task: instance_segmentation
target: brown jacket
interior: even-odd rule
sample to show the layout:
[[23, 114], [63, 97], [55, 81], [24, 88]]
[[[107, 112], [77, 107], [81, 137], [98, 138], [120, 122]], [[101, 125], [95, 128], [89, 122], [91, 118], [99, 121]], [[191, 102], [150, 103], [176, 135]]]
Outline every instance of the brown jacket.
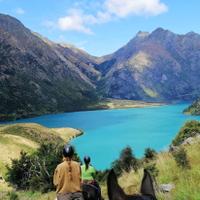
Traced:
[[80, 192], [81, 190], [81, 172], [80, 165], [78, 162], [72, 161], [65, 161], [60, 164], [59, 164], [55, 170], [54, 175], [53, 182], [56, 187], [56, 193], [59, 194], [69, 193]]

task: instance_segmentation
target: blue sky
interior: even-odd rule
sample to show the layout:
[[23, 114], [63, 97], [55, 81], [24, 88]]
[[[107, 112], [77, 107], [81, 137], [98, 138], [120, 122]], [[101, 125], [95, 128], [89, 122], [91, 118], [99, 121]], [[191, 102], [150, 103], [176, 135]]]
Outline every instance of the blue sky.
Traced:
[[192, 31], [200, 33], [200, 11], [199, 13], [200, 4], [200, 0], [116, 0], [0, 0], [0, 12], [11, 15], [19, 19], [22, 23], [33, 31], [37, 32], [50, 39], [57, 42], [63, 42], [72, 44], [87, 51], [90, 54], [99, 56], [111, 53], [127, 43], [131, 39], [133, 38], [138, 31], [146, 31], [150, 32], [159, 27], [170, 30], [176, 33], [183, 34]]

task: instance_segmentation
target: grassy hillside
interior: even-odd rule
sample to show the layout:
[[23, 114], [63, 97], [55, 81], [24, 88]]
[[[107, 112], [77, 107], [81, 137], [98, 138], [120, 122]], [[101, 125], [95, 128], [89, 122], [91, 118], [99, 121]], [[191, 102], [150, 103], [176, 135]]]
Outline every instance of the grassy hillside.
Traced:
[[3, 136], [10, 137], [14, 135], [15, 136], [23, 137], [23, 138], [31, 140], [37, 143], [52, 142], [66, 142], [73, 138], [82, 134], [83, 134], [83, 131], [78, 129], [70, 128], [48, 128], [35, 123], [19, 123], [21, 124], [4, 125], [0, 126], [0, 136]]
[[[190, 164], [191, 168], [189, 169], [183, 169], [178, 167], [171, 153], [165, 152], [158, 155], [156, 162], [156, 166], [159, 171], [159, 176], [156, 178], [158, 186], [160, 184], [174, 183], [175, 187], [170, 193], [162, 193], [158, 194], [159, 200], [185, 200], [189, 199], [194, 200], [200, 200], [200, 181], [199, 183], [200, 177], [200, 161], [199, 154], [200, 144], [200, 140], [193, 145], [183, 147], [186, 149]], [[122, 177], [120, 178], [119, 182], [126, 192], [130, 194], [139, 193], [139, 191], [143, 173], [141, 168], [136, 174], [133, 170], [129, 173], [124, 173]], [[104, 193], [105, 195], [105, 190]]]
[[70, 128], [48, 128], [35, 123], [20, 123], [22, 124], [2, 125], [0, 127], [0, 166], [1, 172], [5, 170], [1, 170], [6, 166], [3, 164], [11, 162], [10, 161], [10, 159], [18, 157], [19, 154], [21, 150], [23, 150], [27, 152], [31, 152], [35, 150], [41, 143], [48, 142], [63, 143], [67, 142], [72, 138], [82, 134], [82, 131], [76, 129]]
[[[188, 159], [190, 168], [186, 169], [178, 166], [171, 152], [162, 152], [158, 154], [156, 160], [150, 162], [148, 165], [155, 163], [156, 169], [158, 169], [158, 176], [156, 177], [157, 187], [161, 184], [172, 184], [176, 187], [168, 193], [164, 193], [158, 192], [157, 195], [159, 200], [200, 200], [200, 159], [199, 155], [200, 143], [200, 138], [198, 135], [198, 129], [199, 121], [189, 121], [181, 128], [174, 141], [177, 145], [176, 148], [180, 148], [180, 147], [184, 148], [187, 154]], [[129, 173], [125, 173], [119, 178], [119, 182], [122, 187], [127, 194], [132, 194], [140, 192], [140, 186], [143, 175], [143, 169], [139, 169], [137, 173], [133, 170]], [[189, 144], [182, 144], [184, 140], [190, 137], [193, 137]], [[103, 187], [103, 194], [107, 199], [107, 189], [104, 183]], [[196, 134], [193, 133], [197, 130]]]

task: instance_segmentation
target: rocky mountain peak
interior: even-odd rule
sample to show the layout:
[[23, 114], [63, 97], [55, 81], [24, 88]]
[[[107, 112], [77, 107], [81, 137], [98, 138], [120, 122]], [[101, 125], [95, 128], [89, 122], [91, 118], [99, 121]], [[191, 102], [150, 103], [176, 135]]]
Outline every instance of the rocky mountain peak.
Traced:
[[0, 29], [2, 29], [7, 32], [15, 36], [19, 36], [25, 33], [26, 34], [30, 33], [29, 29], [25, 28], [25, 27], [20, 21], [13, 17], [8, 15], [2, 14], [0, 14]]
[[147, 32], [139, 31], [136, 35], [137, 38], [144, 38], [148, 36], [149, 34], [149, 32]]
[[167, 38], [175, 36], [176, 35], [172, 32], [166, 29], [164, 29], [160, 27], [156, 29], [150, 34], [151, 38], [158, 38], [156, 39], [163, 38]]

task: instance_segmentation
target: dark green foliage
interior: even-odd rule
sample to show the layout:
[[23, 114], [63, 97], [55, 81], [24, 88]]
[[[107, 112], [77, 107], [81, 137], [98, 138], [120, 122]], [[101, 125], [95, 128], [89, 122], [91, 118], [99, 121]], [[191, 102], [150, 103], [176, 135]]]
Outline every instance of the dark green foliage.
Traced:
[[30, 183], [29, 185], [30, 189], [35, 190], [41, 190], [42, 192], [46, 192], [53, 189], [54, 187], [52, 182], [53, 176], [54, 171], [58, 163], [60, 163], [62, 158], [62, 152], [63, 146], [56, 145], [51, 143], [49, 144], [42, 144], [40, 148], [36, 153], [32, 155], [33, 159], [33, 163], [30, 172], [32, 175], [29, 181]]
[[146, 148], [145, 150], [144, 157], [147, 161], [150, 160], [151, 160], [155, 159], [156, 155], [156, 151], [155, 150], [150, 148]]
[[187, 154], [184, 148], [180, 148], [174, 152], [173, 153], [174, 158], [178, 166], [187, 169], [185, 168], [190, 168], [189, 159], [188, 161]]
[[154, 179], [158, 176], [159, 172], [159, 171], [156, 166], [156, 163], [151, 163], [147, 165], [146, 164], [145, 168], [152, 176]]
[[200, 123], [199, 121], [191, 120], [193, 121], [189, 121], [185, 123], [185, 124], [181, 129], [175, 138], [172, 143], [174, 146], [178, 146], [179, 145], [186, 139], [190, 137], [194, 137], [196, 135], [200, 133]]
[[138, 161], [136, 157], [134, 155], [131, 148], [129, 146], [125, 148], [121, 151], [119, 159], [115, 160], [112, 164], [112, 167], [115, 171], [117, 175], [119, 175], [124, 171], [128, 172], [132, 169], [134, 169], [136, 172], [138, 168]]
[[17, 194], [15, 193], [17, 192], [11, 191], [13, 192], [9, 192], [8, 195], [10, 200], [19, 200], [19, 198]]
[[104, 170], [102, 171], [97, 171], [97, 173], [95, 179], [96, 181], [101, 182], [105, 182], [107, 179], [107, 175], [108, 177], [109, 170]]
[[1, 114], [0, 112], [0, 121], [15, 121], [16, 119], [16, 114], [15, 113], [11, 114]]
[[[12, 164], [11, 167], [8, 167], [8, 180], [11, 184], [16, 185], [18, 189], [30, 189], [34, 191], [39, 191], [46, 192], [54, 189], [53, 182], [52, 183], [53, 178], [53, 174], [56, 167], [62, 160], [62, 152], [63, 146], [50, 143], [48, 144], [42, 144], [38, 151], [34, 153], [31, 155], [26, 155], [28, 154], [22, 152], [19, 160], [15, 159], [16, 160], [12, 160]], [[76, 153], [75, 158], [75, 160], [79, 160], [79, 159]]]
[[8, 167], [8, 181], [14, 185], [18, 188], [23, 189], [27, 189], [28, 187], [28, 185], [29, 179], [31, 175], [29, 171], [32, 165], [31, 162], [31, 156], [27, 155], [25, 152], [21, 152], [19, 161], [16, 159], [12, 160], [12, 164], [11, 167]]

